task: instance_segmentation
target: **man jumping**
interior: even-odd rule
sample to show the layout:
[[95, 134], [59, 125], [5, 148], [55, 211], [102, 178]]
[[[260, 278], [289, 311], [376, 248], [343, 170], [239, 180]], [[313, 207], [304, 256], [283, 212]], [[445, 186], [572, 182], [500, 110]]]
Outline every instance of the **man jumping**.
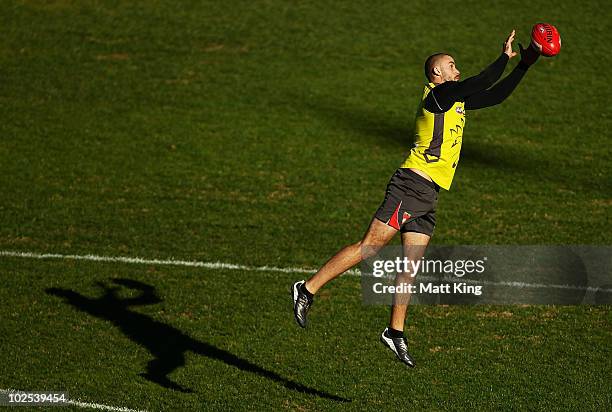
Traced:
[[[391, 178], [386, 190], [385, 198], [371, 222], [362, 240], [340, 250], [329, 260], [308, 281], [299, 281], [292, 285], [292, 294], [295, 320], [302, 327], [306, 327], [308, 313], [316, 293], [326, 284], [363, 260], [375, 255], [400, 231], [404, 257], [414, 262], [421, 259], [433, 233], [436, 221], [435, 214], [440, 187], [449, 191], [459, 158], [465, 121], [465, 110], [475, 110], [499, 104], [511, 94], [532, 64], [538, 59], [540, 52], [531, 46], [526, 49], [519, 45], [522, 60], [509, 75], [495, 84], [503, 73], [508, 61], [518, 54], [511, 49], [515, 34], [514, 29], [504, 43], [502, 53], [494, 62], [478, 75], [459, 82], [460, 73], [452, 56], [442, 53], [431, 55], [425, 62], [425, 75], [427, 79], [421, 103], [417, 111], [415, 131], [415, 145], [404, 162]], [[407, 341], [403, 332], [410, 295], [395, 294], [389, 326], [384, 329], [380, 339], [402, 362], [411, 367], [416, 365], [408, 352]], [[413, 282], [415, 274], [405, 273], [397, 277], [396, 284]]]

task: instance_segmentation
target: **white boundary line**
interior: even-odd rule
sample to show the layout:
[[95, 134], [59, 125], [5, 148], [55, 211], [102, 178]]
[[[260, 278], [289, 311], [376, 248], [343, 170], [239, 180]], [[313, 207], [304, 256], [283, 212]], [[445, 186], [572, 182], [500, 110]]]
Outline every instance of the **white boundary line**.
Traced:
[[[317, 271], [312, 269], [293, 267], [255, 266], [251, 266], [229, 263], [215, 262], [190, 261], [169, 259], [165, 260], [134, 257], [87, 255], [69, 255], [49, 253], [21, 252], [0, 250], [0, 257], [11, 257], [35, 259], [51, 259], [74, 260], [101, 262], [175, 266], [192, 267], [198, 267], [210, 269], [239, 270], [253, 272], [267, 272], [313, 274]], [[612, 289], [604, 289], [596, 287], [556, 284], [546, 284], [509, 281], [495, 281], [464, 279], [456, 277], [446, 277], [442, 280], [450, 281], [521, 288], [535, 288], [554, 289], [577, 290], [591, 292], [612, 292]], [[441, 278], [421, 275], [420, 279], [431, 281], [439, 281]], [[345, 272], [350, 275], [360, 275], [360, 271], [354, 269]]]
[[[84, 402], [77, 399], [77, 400], [68, 399], [64, 404], [73, 405], [82, 408], [88, 408], [92, 409], [105, 410], [117, 412], [147, 412], [146, 410], [142, 410], [132, 409], [125, 407], [118, 407], [95, 403]], [[23, 394], [31, 393], [35, 393], [32, 391], [27, 391], [11, 389], [0, 389], [0, 393], [25, 393]], [[37, 406], [53, 406], [53, 404], [43, 404]], [[51, 391], [41, 391], [47, 393]], [[19, 404], [22, 406], [27, 406], [24, 404]]]
[[[9, 257], [15, 257], [35, 259], [53, 259], [76, 260], [103, 262], [140, 264], [151, 265], [163, 265], [193, 267], [200, 267], [210, 269], [242, 270], [247, 271], [261, 271], [291, 273], [315, 273], [316, 270], [300, 268], [283, 268], [267, 266], [256, 267], [230, 263], [216, 262], [187, 261], [170, 259], [166, 260], [154, 259], [148, 259], [136, 257], [132, 257], [87, 255], [69, 255], [45, 253], [45, 254], [29, 252], [0, 251], [0, 256]], [[353, 271], [356, 275], [359, 272]]]

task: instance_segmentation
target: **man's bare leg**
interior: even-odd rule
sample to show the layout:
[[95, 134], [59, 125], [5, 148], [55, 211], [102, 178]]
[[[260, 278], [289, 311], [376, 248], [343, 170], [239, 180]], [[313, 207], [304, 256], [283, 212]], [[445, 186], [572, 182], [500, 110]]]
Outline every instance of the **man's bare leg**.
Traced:
[[[374, 217], [367, 231], [362, 240], [358, 242], [345, 247], [338, 252], [323, 265], [316, 274], [306, 281], [306, 289], [313, 294], [317, 293], [320, 288], [349, 269], [361, 262], [362, 260], [375, 254], [392, 239], [397, 232], [397, 230], [389, 226]], [[365, 257], [362, 252], [362, 247], [367, 247]]]
[[[430, 236], [421, 233], [411, 232], [402, 233], [403, 256], [410, 261], [416, 262], [420, 261], [430, 240]], [[408, 307], [411, 295], [409, 292], [405, 294], [396, 294], [394, 297], [394, 303], [392, 307], [390, 323], [390, 327], [398, 331], [403, 331]], [[410, 276], [413, 274], [411, 272], [400, 274], [396, 277], [396, 285], [403, 283], [412, 284], [416, 276]]]

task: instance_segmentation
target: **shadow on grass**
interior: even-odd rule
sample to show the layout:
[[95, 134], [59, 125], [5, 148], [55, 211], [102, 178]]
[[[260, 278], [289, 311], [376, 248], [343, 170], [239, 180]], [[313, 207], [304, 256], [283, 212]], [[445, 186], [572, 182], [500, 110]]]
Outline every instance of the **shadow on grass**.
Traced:
[[300, 110], [305, 110], [322, 119], [333, 128], [337, 128], [355, 133], [369, 140], [369, 144], [374, 143], [381, 146], [395, 147], [399, 150], [408, 150], [414, 144], [414, 112], [399, 116], [382, 110], [371, 110], [366, 103], [359, 105], [340, 100], [334, 96], [310, 96], [307, 101], [300, 102], [297, 97], [293, 99], [294, 104], [300, 104]]
[[[461, 163], [465, 165], [469, 164], [487, 167], [511, 174], [515, 180], [539, 182], [551, 182], [555, 185], [594, 194], [599, 197], [608, 195], [612, 192], [606, 181], [592, 176], [592, 171], [583, 169], [579, 171], [559, 164], [558, 160], [541, 151], [533, 152], [522, 147], [517, 147], [509, 150], [505, 147], [476, 140], [470, 140], [469, 131], [461, 151]], [[398, 114], [372, 107], [369, 103], [357, 104], [345, 101], [333, 96], [311, 95], [306, 101], [295, 96], [294, 104], [322, 119], [333, 128], [344, 130], [366, 139], [366, 143], [384, 146], [407, 154], [414, 144], [414, 117], [416, 108], [406, 109], [405, 113]], [[527, 136], [528, 130], [518, 131]]]
[[[289, 389], [336, 401], [346, 402], [350, 400], [305, 386], [287, 379], [236, 355], [207, 343], [192, 338], [174, 327], [153, 319], [149, 316], [132, 311], [129, 307], [155, 304], [161, 302], [153, 286], [138, 281], [127, 279], [113, 279], [114, 286], [109, 286], [101, 282], [96, 283], [105, 291], [101, 297], [91, 298], [68, 289], [52, 288], [46, 289], [46, 293], [63, 298], [69, 304], [93, 316], [110, 321], [132, 340], [149, 350], [154, 357], [148, 364], [145, 372], [140, 375], [166, 388], [188, 393], [194, 392], [182, 387], [168, 378], [169, 374], [177, 368], [185, 365], [185, 352], [189, 351], [220, 361], [244, 371], [259, 375], [282, 385]], [[140, 291], [140, 295], [136, 297], [122, 298], [117, 295], [122, 286]]]

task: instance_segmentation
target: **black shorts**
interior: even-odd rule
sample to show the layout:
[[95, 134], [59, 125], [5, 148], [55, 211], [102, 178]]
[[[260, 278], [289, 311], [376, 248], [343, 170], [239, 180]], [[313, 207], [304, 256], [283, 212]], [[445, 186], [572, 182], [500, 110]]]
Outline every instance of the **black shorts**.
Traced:
[[388, 183], [384, 200], [375, 215], [378, 220], [402, 232], [418, 232], [432, 236], [435, 225], [435, 212], [438, 200], [439, 186], [435, 183], [406, 168], [399, 168], [393, 175]]

